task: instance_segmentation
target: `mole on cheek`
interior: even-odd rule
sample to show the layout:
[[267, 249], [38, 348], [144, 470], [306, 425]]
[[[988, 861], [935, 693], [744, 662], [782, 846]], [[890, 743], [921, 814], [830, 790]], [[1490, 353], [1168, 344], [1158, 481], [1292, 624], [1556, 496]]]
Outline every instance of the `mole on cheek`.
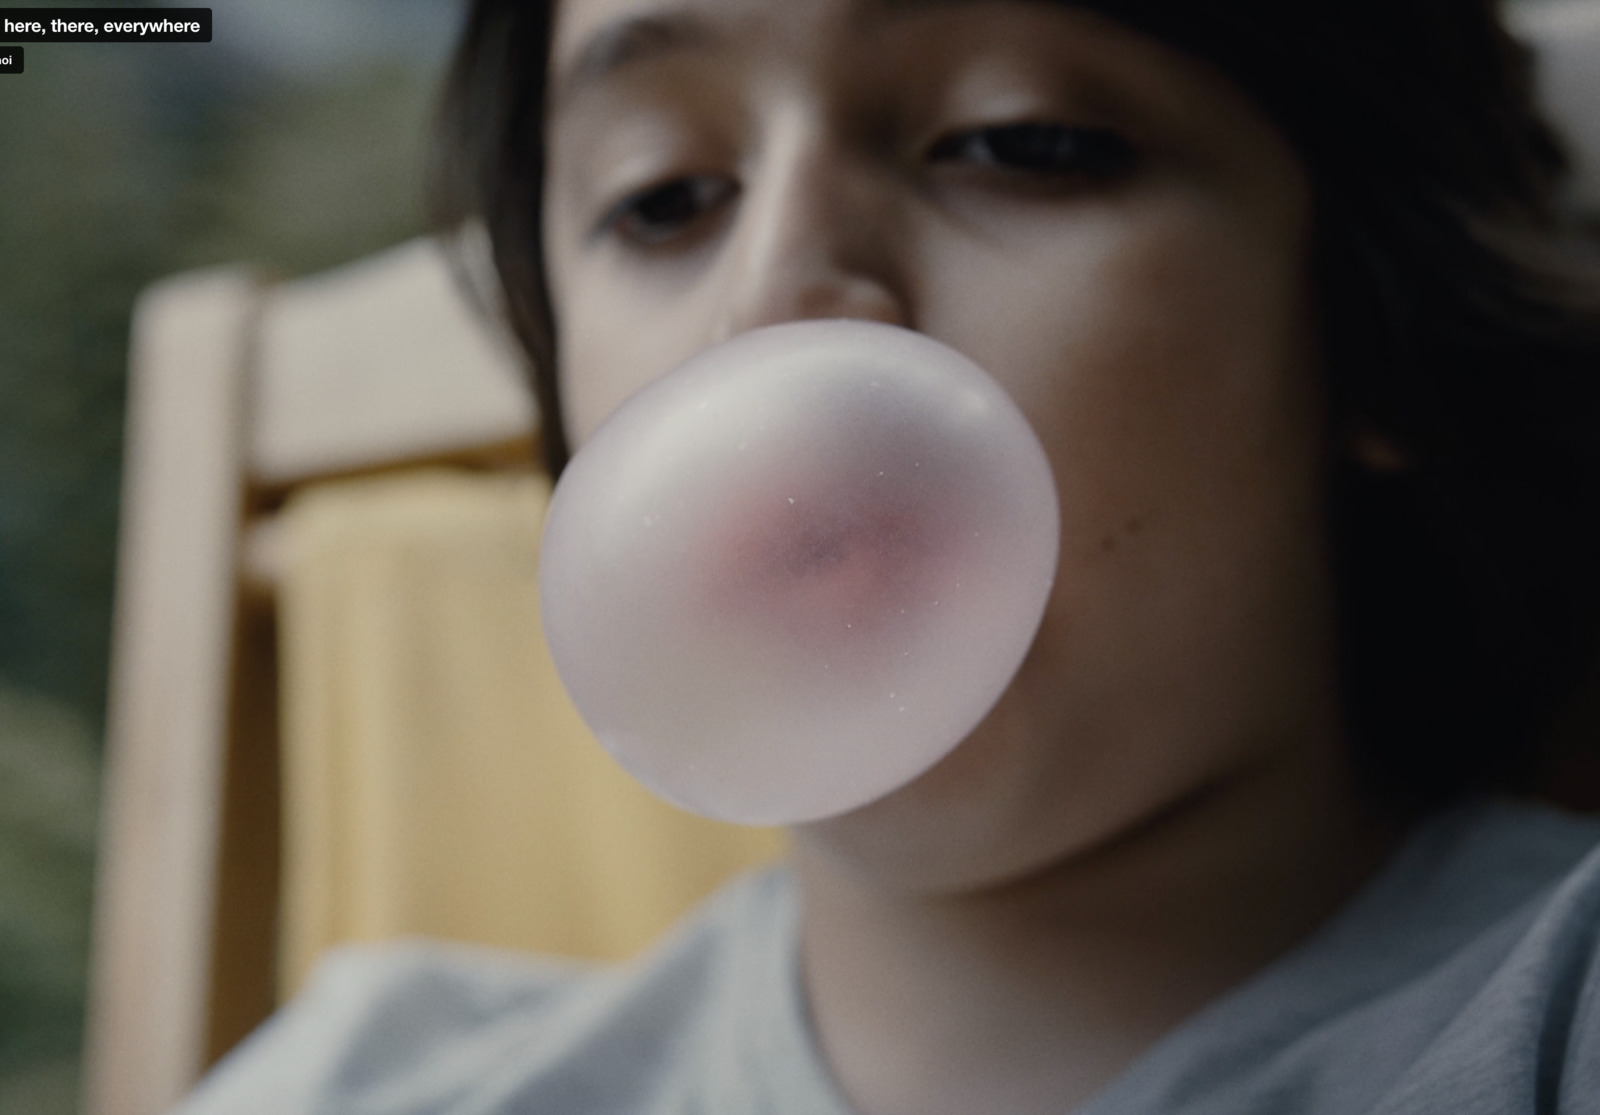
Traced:
[[1144, 526], [1142, 519], [1134, 517], [1127, 520], [1121, 531], [1107, 535], [1102, 539], [1101, 548], [1103, 552], [1109, 553], [1115, 550], [1124, 536], [1131, 539], [1141, 534]]

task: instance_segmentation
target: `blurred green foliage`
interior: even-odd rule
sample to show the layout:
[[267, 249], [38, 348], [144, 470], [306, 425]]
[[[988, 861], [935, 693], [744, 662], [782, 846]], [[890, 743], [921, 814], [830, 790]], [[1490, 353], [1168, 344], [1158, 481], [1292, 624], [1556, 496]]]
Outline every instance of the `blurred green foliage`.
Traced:
[[81, 1028], [88, 926], [86, 916], [91, 890], [98, 774], [97, 752], [86, 720], [49, 701], [0, 686], [0, 910], [0, 1112], [49, 1111], [71, 1098]]
[[82, 1022], [96, 793], [110, 628], [129, 313], [138, 291], [165, 274], [220, 262], [253, 261], [268, 273], [294, 276], [357, 257], [418, 233], [423, 224], [421, 177], [437, 67], [422, 60], [364, 55], [360, 66], [308, 75], [282, 72], [216, 45], [28, 45], [26, 74], [0, 78], [0, 1114], [62, 1115], [74, 1109]]
[[243, 82], [207, 66], [160, 56], [205, 48], [154, 46], [134, 48], [32, 47], [28, 73], [0, 84], [0, 404], [0, 675], [66, 702], [98, 720], [102, 712], [114, 548], [128, 313], [136, 292], [162, 274], [216, 262], [252, 260], [268, 271], [292, 275], [334, 264], [413, 235], [421, 226], [420, 170], [432, 93], [432, 73], [394, 63], [307, 88]]

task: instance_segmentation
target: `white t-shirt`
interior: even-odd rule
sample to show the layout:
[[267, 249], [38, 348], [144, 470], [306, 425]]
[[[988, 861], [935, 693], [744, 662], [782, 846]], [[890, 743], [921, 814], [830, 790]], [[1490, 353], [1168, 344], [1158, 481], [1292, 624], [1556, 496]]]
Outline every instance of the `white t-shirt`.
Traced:
[[[1300, 947], [1180, 1024], [1086, 1105], [1077, 1115], [1600, 1115], [1600, 823], [1509, 802], [1477, 802], [1428, 822], [1346, 907]], [[340, 950], [322, 965], [307, 991], [224, 1061], [179, 1111], [189, 1115], [851, 1115], [811, 1040], [797, 969], [798, 897], [790, 874], [780, 869], [736, 882], [713, 899], [652, 954], [621, 969], [593, 970], [461, 947], [419, 943]]]

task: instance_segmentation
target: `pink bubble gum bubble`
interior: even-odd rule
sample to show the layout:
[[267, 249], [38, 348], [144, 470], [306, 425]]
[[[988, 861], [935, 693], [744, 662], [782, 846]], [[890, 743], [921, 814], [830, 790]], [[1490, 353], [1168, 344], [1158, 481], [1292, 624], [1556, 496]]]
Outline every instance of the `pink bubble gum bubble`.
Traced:
[[556, 489], [545, 527], [540, 570], [543, 623], [556, 666], [574, 702], [603, 745], [641, 782], [666, 799], [704, 816], [750, 824], [795, 824], [850, 811], [907, 784], [947, 755], [985, 716], [1018, 670], [1041, 621], [1058, 560], [1058, 508], [1048, 461], [1025, 418], [1002, 389], [969, 359], [925, 336], [883, 324], [816, 320], [757, 329], [701, 353], [630, 398], [575, 455]]

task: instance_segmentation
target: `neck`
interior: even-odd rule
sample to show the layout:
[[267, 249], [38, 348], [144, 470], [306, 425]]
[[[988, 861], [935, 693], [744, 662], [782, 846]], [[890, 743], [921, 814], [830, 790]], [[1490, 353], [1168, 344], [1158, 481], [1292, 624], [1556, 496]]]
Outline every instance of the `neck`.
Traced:
[[913, 894], [865, 878], [799, 838], [795, 860], [803, 895], [802, 962], [814, 1025], [825, 1059], [861, 1115], [932, 1115], [983, 1110], [1058, 1112], [1088, 1099], [1181, 1020], [1287, 951], [1330, 916], [1384, 860], [1402, 826], [1365, 805], [1339, 762], [1302, 764], [1303, 770], [1248, 771], [1153, 812], [1113, 837], [1020, 879], [963, 893]]

